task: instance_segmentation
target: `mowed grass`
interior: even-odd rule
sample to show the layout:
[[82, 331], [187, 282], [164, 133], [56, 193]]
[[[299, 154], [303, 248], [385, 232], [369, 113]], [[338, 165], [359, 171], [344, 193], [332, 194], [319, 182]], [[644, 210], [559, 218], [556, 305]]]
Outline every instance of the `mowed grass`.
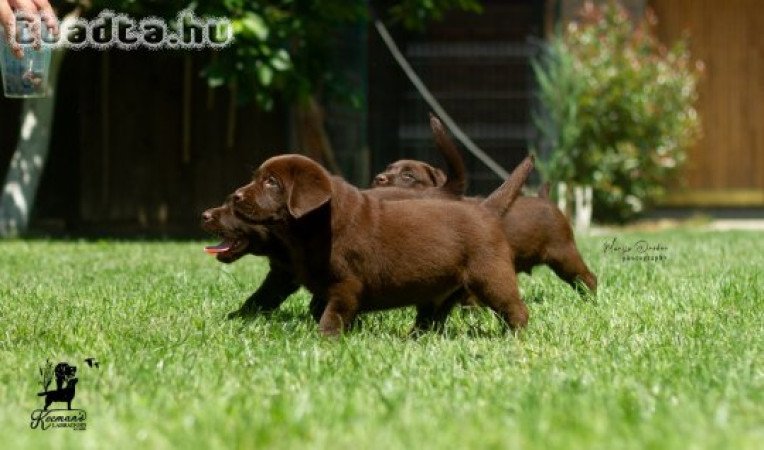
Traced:
[[[647, 234], [622, 233], [578, 238], [583, 255], [599, 278], [600, 290], [596, 300], [583, 300], [545, 268], [519, 280], [531, 312], [529, 328], [518, 337], [503, 333], [497, 319], [483, 308], [454, 311], [445, 332], [410, 340], [406, 335], [413, 322], [412, 309], [365, 315], [360, 327], [338, 340], [322, 339], [307, 313], [308, 293], [298, 292], [275, 314], [247, 322], [223, 319], [259, 285], [267, 270], [267, 262], [250, 256], [227, 267], [202, 253], [202, 243], [0, 241], [0, 359], [0, 438], [3, 448], [119, 448], [123, 449], [306, 448], [357, 449], [423, 448], [658, 449], [716, 448], [725, 449], [763, 448], [764, 429], [764, 235], [757, 233], [682, 230]], [[77, 364], [80, 381], [73, 407], [87, 410], [87, 431], [29, 429], [30, 411], [41, 406], [38, 366], [47, 359]], [[664, 262], [626, 262], [602, 248], [615, 237], [624, 245], [641, 239], [666, 246]], [[93, 356], [100, 360], [100, 369], [88, 368], [83, 359]]]

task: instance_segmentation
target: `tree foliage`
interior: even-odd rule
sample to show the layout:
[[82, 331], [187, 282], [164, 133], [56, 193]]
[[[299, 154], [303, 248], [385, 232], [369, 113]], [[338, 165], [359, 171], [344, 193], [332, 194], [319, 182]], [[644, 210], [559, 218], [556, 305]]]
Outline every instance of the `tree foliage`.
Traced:
[[[189, 9], [201, 17], [225, 17], [231, 19], [235, 39], [233, 45], [217, 53], [203, 73], [211, 87], [236, 85], [240, 101], [256, 100], [265, 109], [271, 108], [277, 95], [291, 102], [300, 102], [317, 93], [332, 95], [348, 93], [347, 86], [332, 66], [336, 58], [338, 32], [349, 25], [365, 25], [371, 18], [370, 5], [367, 0], [175, 0], [120, 0], [116, 1], [94, 0], [78, 0], [92, 15], [105, 8], [138, 16], [155, 15], [170, 19], [181, 10]], [[396, 0], [385, 5], [385, 18], [391, 22], [401, 24], [407, 29], [422, 30], [428, 21], [441, 19], [448, 10], [457, 9], [471, 11], [480, 11], [480, 0]]]

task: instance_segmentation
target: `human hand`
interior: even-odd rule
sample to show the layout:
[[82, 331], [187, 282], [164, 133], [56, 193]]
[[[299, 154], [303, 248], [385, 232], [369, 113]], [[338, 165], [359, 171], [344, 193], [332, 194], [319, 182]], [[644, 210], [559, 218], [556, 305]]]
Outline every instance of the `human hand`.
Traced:
[[[16, 57], [21, 58], [24, 54], [23, 49], [19, 43], [15, 40], [16, 28], [16, 15], [18, 14], [30, 19], [35, 19], [39, 16], [45, 24], [49, 31], [54, 35], [58, 35], [58, 21], [52, 8], [48, 0], [0, 0], [0, 25], [2, 25], [5, 31], [5, 36], [3, 36], [10, 45], [13, 53]], [[39, 24], [38, 20], [31, 20], [31, 29], [32, 35], [35, 41], [35, 47], [39, 48], [41, 36]]]

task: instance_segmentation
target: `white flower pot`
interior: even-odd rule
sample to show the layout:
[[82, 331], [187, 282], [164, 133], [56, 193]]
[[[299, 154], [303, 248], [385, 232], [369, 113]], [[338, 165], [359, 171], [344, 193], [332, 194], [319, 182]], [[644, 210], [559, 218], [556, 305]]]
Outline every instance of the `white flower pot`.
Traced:
[[[566, 183], [562, 182], [558, 184], [558, 206], [568, 218], [572, 217], [575, 229], [580, 232], [585, 232], [590, 229], [593, 212], [593, 188], [589, 185], [574, 185], [571, 191]], [[569, 204], [569, 200], [572, 200], [572, 212]]]

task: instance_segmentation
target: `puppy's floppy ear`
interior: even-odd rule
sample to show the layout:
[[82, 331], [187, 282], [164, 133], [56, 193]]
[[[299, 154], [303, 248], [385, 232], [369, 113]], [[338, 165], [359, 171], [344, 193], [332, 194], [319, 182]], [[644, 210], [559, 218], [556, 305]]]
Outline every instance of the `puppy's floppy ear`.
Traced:
[[441, 170], [428, 165], [425, 166], [428, 175], [433, 184], [433, 186], [438, 187], [444, 185], [447, 180], [445, 173]]
[[299, 218], [322, 206], [331, 199], [332, 190], [331, 181], [328, 173], [319, 165], [312, 161], [303, 161], [294, 167], [291, 173], [291, 179], [289, 183], [285, 183], [287, 191], [287, 205], [290, 215], [295, 218]]

